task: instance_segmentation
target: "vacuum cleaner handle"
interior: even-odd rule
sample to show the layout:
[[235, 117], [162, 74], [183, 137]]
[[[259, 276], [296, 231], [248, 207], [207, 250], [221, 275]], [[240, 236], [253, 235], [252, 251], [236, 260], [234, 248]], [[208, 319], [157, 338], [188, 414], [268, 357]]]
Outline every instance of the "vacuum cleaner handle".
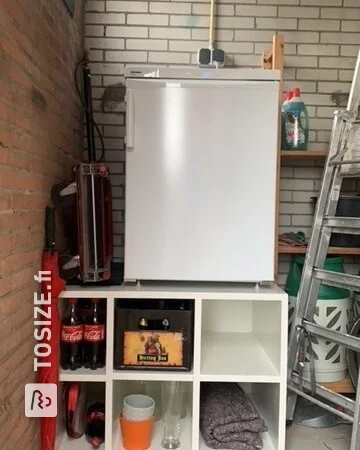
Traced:
[[91, 77], [91, 73], [89, 68], [87, 64], [84, 64], [83, 69], [84, 98], [85, 106], [86, 127], [87, 131], [87, 139], [88, 155], [89, 163], [95, 163], [96, 161], [95, 136], [94, 133], [93, 113], [92, 92]]

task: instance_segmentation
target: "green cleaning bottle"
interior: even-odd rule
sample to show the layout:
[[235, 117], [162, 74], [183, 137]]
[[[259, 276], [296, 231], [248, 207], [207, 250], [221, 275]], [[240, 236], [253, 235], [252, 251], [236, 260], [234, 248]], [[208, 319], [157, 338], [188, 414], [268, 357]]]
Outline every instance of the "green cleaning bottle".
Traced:
[[281, 114], [282, 120], [281, 118], [282, 124], [281, 122], [282, 128], [281, 133], [282, 139], [282, 143], [281, 147], [284, 151], [289, 149], [285, 137], [285, 117], [288, 105], [293, 95], [293, 91], [290, 91], [286, 93], [284, 102], [283, 102], [281, 110]]
[[307, 150], [309, 133], [309, 121], [307, 109], [301, 98], [300, 89], [296, 87], [293, 91], [292, 97], [283, 107], [282, 119], [283, 121], [283, 148], [289, 150]]

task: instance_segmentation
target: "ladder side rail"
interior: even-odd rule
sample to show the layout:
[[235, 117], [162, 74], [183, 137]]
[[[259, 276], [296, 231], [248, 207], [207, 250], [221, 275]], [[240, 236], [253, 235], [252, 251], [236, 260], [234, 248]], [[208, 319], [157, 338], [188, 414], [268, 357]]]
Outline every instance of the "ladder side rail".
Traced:
[[360, 450], [360, 371], [359, 371], [356, 397], [355, 402], [354, 420], [353, 422], [352, 435], [351, 439], [350, 450]]
[[320, 289], [321, 281], [317, 279], [313, 276], [314, 268], [319, 268], [323, 269], [330, 243], [331, 234], [331, 230], [323, 227], [323, 221], [324, 215], [335, 215], [338, 203], [342, 181], [340, 174], [340, 168], [335, 166], [330, 191], [332, 195], [327, 195], [325, 191], [319, 195], [323, 194], [326, 202], [324, 214], [318, 216], [314, 219], [318, 222], [317, 225], [320, 229], [319, 235], [320, 234], [317, 252], [314, 256], [314, 262], [308, 269], [308, 275], [311, 280], [303, 318], [312, 321], [314, 316], [316, 307], [318, 294]]
[[356, 117], [357, 117], [360, 103], [360, 52], [359, 50], [356, 64], [353, 78], [349, 96], [347, 107], [347, 109], [350, 113]]

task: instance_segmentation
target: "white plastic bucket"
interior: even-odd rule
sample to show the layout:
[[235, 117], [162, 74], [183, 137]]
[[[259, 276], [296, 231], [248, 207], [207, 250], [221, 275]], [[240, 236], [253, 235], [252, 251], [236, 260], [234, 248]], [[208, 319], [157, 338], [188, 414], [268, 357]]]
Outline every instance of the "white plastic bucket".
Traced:
[[148, 419], [154, 416], [155, 406], [155, 401], [150, 397], [145, 395], [139, 394], [132, 394], [124, 397], [123, 405], [122, 416], [126, 419], [130, 421], [143, 421]]
[[[347, 370], [346, 353], [346, 347], [338, 345], [323, 338], [312, 336], [312, 344], [314, 353], [316, 377], [317, 382], [334, 382], [342, 380], [346, 375]], [[349, 314], [351, 306], [351, 298], [347, 297], [342, 299], [335, 299], [318, 300], [314, 321], [318, 324], [343, 333], [348, 332], [348, 328]], [[292, 324], [293, 316], [297, 298], [289, 295], [289, 325]], [[310, 379], [309, 363], [305, 363], [304, 372], [304, 378]]]

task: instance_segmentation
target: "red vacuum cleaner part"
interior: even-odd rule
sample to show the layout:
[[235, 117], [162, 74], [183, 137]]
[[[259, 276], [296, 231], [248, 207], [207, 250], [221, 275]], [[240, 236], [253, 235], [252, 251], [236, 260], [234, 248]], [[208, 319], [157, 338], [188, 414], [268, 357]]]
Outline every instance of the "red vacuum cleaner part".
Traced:
[[75, 383], [66, 383], [64, 391], [64, 397], [65, 417], [66, 431], [69, 437], [76, 439], [80, 438], [84, 434], [85, 430], [85, 389], [83, 384], [73, 382]]

